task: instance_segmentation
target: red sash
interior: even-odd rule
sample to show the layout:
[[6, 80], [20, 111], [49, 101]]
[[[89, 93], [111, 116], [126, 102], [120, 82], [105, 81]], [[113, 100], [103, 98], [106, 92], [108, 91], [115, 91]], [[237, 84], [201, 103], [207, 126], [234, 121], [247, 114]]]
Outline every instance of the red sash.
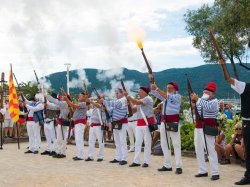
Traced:
[[[144, 119], [137, 119], [137, 126], [146, 126], [147, 125]], [[155, 120], [155, 118], [153, 117], [146, 117], [149, 125], [153, 125]]]

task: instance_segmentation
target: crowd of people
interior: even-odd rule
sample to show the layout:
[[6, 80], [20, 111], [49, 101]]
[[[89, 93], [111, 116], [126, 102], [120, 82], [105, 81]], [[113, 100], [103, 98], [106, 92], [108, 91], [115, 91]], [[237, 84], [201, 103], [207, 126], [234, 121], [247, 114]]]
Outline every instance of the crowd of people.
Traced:
[[[138, 91], [138, 96], [135, 98], [130, 95], [122, 87], [118, 87], [115, 91], [115, 99], [106, 99], [103, 94], [92, 100], [87, 92], [79, 93], [77, 101], [73, 102], [70, 95], [66, 93], [62, 90], [62, 95], [59, 99], [55, 93], [50, 95], [39, 93], [34, 96], [24, 100], [20, 97], [19, 102], [21, 113], [16, 129], [20, 132], [20, 126], [26, 123], [29, 140], [29, 146], [25, 154], [38, 154], [41, 142], [41, 126], [44, 130], [47, 144], [41, 155], [49, 155], [55, 158], [66, 158], [67, 142], [72, 134], [72, 128], [74, 129], [74, 133], [76, 145], [76, 156], [72, 158], [75, 161], [94, 161], [94, 152], [96, 140], [98, 141], [99, 147], [97, 158], [98, 163], [104, 160], [104, 152], [105, 130], [110, 133], [112, 130], [115, 147], [115, 152], [113, 160], [109, 163], [117, 163], [122, 166], [128, 164], [128, 153], [134, 152], [134, 160], [128, 167], [137, 167], [141, 166], [145, 168], [149, 167], [150, 163], [151, 152], [158, 137], [160, 137], [160, 143], [164, 158], [162, 166], [158, 168], [158, 172], [169, 172], [173, 171], [173, 164], [171, 160], [171, 149], [173, 148], [175, 160], [175, 174], [180, 175], [183, 171], [183, 166], [181, 152], [180, 121], [181, 96], [178, 91], [179, 89], [177, 82], [170, 82], [166, 84], [166, 91], [159, 89], [155, 83], [151, 83], [151, 87], [141, 86]], [[197, 174], [194, 177], [208, 177], [205, 155], [207, 155], [211, 172], [211, 180], [217, 180], [220, 178], [219, 171], [219, 163], [224, 164], [229, 164], [231, 156], [239, 158], [243, 161], [246, 160], [246, 167], [248, 168], [247, 153], [244, 156], [244, 145], [246, 145], [242, 131], [242, 126], [239, 122], [235, 127], [235, 131], [229, 144], [226, 144], [225, 136], [225, 132], [221, 131], [218, 132], [216, 118], [220, 109], [219, 101], [215, 98], [216, 86], [215, 82], [210, 82], [205, 87], [201, 97], [192, 92], [190, 96], [192, 102], [191, 107], [195, 114], [195, 121], [194, 142], [198, 168]], [[8, 114], [8, 103], [0, 112], [5, 116], [4, 126], [5, 130], [3, 135], [12, 137], [13, 124]], [[87, 155], [84, 149], [84, 131], [88, 123], [89, 127], [89, 151]], [[223, 112], [230, 118], [235, 114], [230, 104], [223, 108]], [[248, 184], [248, 169], [247, 170], [245, 177], [236, 184]], [[155, 108], [151, 95], [156, 97], [161, 101]], [[142, 162], [140, 158], [143, 143], [144, 141], [144, 157]], [[235, 81], [233, 78], [230, 83], [234, 86], [241, 83]], [[128, 132], [130, 145], [128, 151], [127, 138]], [[129, 115], [129, 109], [134, 113]], [[245, 122], [243, 118], [243, 126]]]

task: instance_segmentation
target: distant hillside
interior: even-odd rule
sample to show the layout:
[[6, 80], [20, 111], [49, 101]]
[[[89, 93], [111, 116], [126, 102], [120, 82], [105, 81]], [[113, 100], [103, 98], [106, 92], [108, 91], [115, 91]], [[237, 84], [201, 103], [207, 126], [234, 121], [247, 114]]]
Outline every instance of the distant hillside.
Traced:
[[[179, 85], [179, 92], [183, 95], [187, 95], [187, 90], [186, 83], [185, 74], [188, 74], [193, 89], [196, 93], [201, 94], [205, 86], [208, 82], [213, 81], [217, 84], [217, 98], [228, 98], [239, 97], [236, 92], [231, 89], [229, 84], [226, 83], [223, 76], [222, 71], [219, 65], [211, 64], [204, 65], [192, 68], [186, 68], [170, 69], [154, 73], [156, 84], [161, 88], [165, 88], [166, 83], [173, 81], [177, 82]], [[129, 70], [125, 68], [123, 74], [125, 78], [124, 80], [133, 80], [137, 83], [141, 85], [149, 85], [148, 74], [144, 73], [134, 70]], [[88, 78], [89, 82], [97, 88], [104, 89], [110, 89], [110, 80], [103, 82], [99, 81], [96, 77], [98, 70], [96, 69], [84, 69]], [[66, 88], [66, 71], [52, 74], [46, 77], [51, 83], [53, 88], [57, 91], [62, 87]], [[238, 72], [241, 80], [250, 82], [250, 72], [246, 70], [237, 64]], [[69, 75], [71, 80], [73, 78], [78, 78], [76, 70], [72, 70]], [[230, 63], [227, 66], [232, 77], [234, 77]], [[80, 91], [80, 89], [71, 89], [70, 91], [75, 93]]]

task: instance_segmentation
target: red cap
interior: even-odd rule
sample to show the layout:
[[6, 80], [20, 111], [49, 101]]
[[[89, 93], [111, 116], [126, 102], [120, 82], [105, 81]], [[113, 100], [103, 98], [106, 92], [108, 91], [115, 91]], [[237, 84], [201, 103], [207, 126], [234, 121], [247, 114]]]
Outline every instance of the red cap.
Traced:
[[178, 85], [176, 82], [169, 82], [168, 84], [172, 85], [177, 92], [179, 90]]
[[148, 94], [150, 92], [150, 88], [146, 86], [143, 86], [139, 88], [141, 89], [146, 93]]
[[123, 88], [121, 87], [119, 87], [115, 89], [115, 92], [119, 92], [122, 93], [123, 92]]
[[211, 82], [207, 84], [204, 90], [209, 90], [207, 91], [215, 92], [216, 90], [216, 84], [213, 82]]

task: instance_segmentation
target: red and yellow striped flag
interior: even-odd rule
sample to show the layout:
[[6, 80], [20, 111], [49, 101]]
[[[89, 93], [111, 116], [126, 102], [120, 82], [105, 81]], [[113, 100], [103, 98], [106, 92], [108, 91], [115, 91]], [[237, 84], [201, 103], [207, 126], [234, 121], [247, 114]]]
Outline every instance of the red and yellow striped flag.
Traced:
[[12, 71], [10, 71], [9, 82], [9, 106], [8, 111], [11, 118], [13, 122], [17, 122], [18, 121], [20, 112], [18, 100], [16, 90], [14, 85]]

